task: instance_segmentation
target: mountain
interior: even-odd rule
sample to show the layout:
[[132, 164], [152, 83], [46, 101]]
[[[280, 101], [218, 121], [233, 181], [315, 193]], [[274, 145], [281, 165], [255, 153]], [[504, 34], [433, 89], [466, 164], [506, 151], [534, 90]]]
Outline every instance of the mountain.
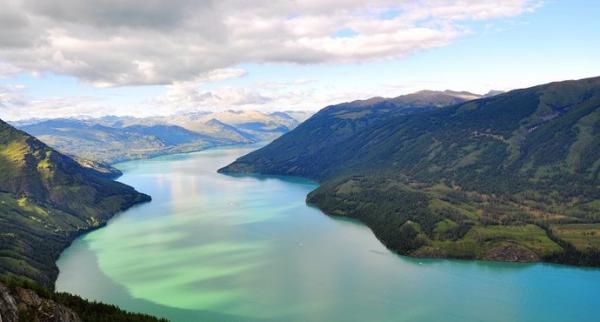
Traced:
[[391, 118], [436, 110], [444, 106], [460, 103], [477, 96], [473, 94], [465, 96], [464, 92], [450, 92], [421, 91], [416, 93], [389, 99], [377, 97], [366, 100], [360, 100], [327, 107], [317, 113], [294, 130], [261, 149], [242, 158], [226, 169], [231, 171], [252, 172], [260, 172], [287, 175], [297, 175], [315, 179], [322, 179], [338, 171], [338, 165], [344, 162], [351, 162], [352, 156], [358, 148], [350, 143], [361, 133], [367, 133], [378, 124], [388, 122]]
[[210, 117], [232, 126], [253, 136], [256, 141], [269, 141], [295, 128], [300, 122], [283, 112], [277, 112], [269, 114], [257, 111], [233, 111], [229, 110], [224, 112], [212, 113]]
[[66, 154], [89, 160], [105, 163], [115, 163], [120, 161], [150, 157], [169, 153], [186, 152], [204, 149], [208, 147], [217, 145], [239, 143], [234, 141], [194, 132], [175, 125], [156, 124], [150, 125], [135, 124], [124, 127], [113, 127], [97, 123], [93, 120], [59, 119], [54, 119], [19, 127], [23, 130], [35, 136], [47, 144]]
[[150, 126], [138, 125], [132, 125], [121, 129], [127, 133], [134, 133], [156, 138], [163, 144], [166, 146], [194, 143], [193, 142], [204, 139], [208, 141], [210, 138], [174, 125], [154, 125]]
[[126, 159], [143, 157], [149, 153], [165, 149], [166, 145], [155, 137], [143, 134], [81, 120], [69, 119], [53, 119], [34, 124], [21, 126], [20, 129], [35, 136], [42, 141], [65, 154], [76, 156], [85, 159], [111, 163]]
[[216, 146], [253, 143], [263, 141], [269, 141], [294, 128], [300, 122], [283, 112], [270, 114], [254, 111], [226, 111], [224, 112], [201, 112], [181, 114], [165, 117], [153, 117], [139, 118], [128, 116], [107, 116], [99, 118], [26, 120], [12, 123], [17, 127], [33, 135], [61, 152], [80, 159], [96, 161], [98, 166], [127, 160], [145, 158], [166, 154], [196, 151]]
[[213, 118], [206, 120], [195, 121], [190, 121], [185, 117], [181, 117], [174, 120], [174, 122], [182, 118], [186, 120], [181, 123], [181, 126], [198, 132], [207, 133], [213, 136], [221, 139], [228, 140], [241, 144], [254, 142], [254, 138], [253, 136], [238, 129], [230, 125]]
[[494, 96], [504, 93], [504, 91], [496, 90], [490, 90], [490, 91], [482, 96], [483, 97], [485, 98]]
[[330, 215], [352, 217], [363, 221], [387, 247], [402, 254], [427, 257], [473, 258], [516, 261], [535, 261], [540, 260], [589, 265], [600, 265], [600, 155], [600, 77], [581, 80], [552, 83], [464, 102], [452, 102], [451, 98], [441, 99], [442, 93], [418, 93], [393, 99], [378, 98], [327, 107], [290, 132], [263, 148], [240, 158], [220, 172], [257, 173], [303, 176], [317, 180], [322, 184], [306, 198]]
[[124, 127], [134, 125], [152, 125], [161, 124], [176, 125], [191, 131], [209, 136], [215, 138], [236, 141], [240, 143], [253, 143], [261, 141], [269, 141], [289, 131], [297, 126], [301, 122], [294, 117], [303, 117], [307, 112], [291, 112], [293, 116], [285, 112], [280, 112], [266, 113], [252, 110], [242, 111], [227, 110], [218, 112], [197, 112], [181, 113], [174, 115], [163, 117], [150, 117], [144, 118], [122, 117], [102, 117], [103, 124], [116, 127]]
[[280, 112], [273, 112], [270, 114], [281, 115], [279, 116], [289, 117], [299, 122], [303, 122], [311, 116], [315, 112], [307, 111], [287, 110], [286, 111]]
[[[229, 133], [224, 138], [239, 140], [249, 140], [248, 144], [263, 141], [270, 141], [282, 134], [286, 133], [296, 127], [300, 123], [295, 118], [283, 112], [265, 113], [258, 111], [239, 111], [227, 110], [227, 111], [207, 113], [206, 112], [181, 114], [162, 119], [165, 122], [175, 124], [190, 130], [202, 133], [220, 133]], [[225, 124], [229, 127], [218, 127], [217, 130], [213, 129], [208, 129], [207, 126], [215, 125], [215, 119], [221, 125]]]
[[77, 157], [72, 158], [82, 166], [86, 168], [89, 168], [95, 171], [100, 175], [110, 179], [115, 179], [121, 176], [122, 172], [106, 163], [102, 162], [85, 159]]
[[81, 233], [105, 224], [114, 214], [140, 202], [149, 201], [150, 197], [140, 193], [128, 186], [110, 179], [108, 173], [83, 166], [75, 160], [56, 151], [32, 136], [0, 121], [0, 246], [0, 275], [19, 276], [52, 288], [58, 272], [55, 262], [62, 250]]

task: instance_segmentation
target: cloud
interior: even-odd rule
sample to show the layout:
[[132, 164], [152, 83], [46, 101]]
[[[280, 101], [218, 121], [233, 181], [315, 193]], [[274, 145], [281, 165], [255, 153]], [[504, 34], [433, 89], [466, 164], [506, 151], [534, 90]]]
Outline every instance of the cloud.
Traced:
[[[215, 70], [225, 70], [243, 63], [297, 63], [301, 64], [348, 63], [401, 57], [425, 50], [446, 45], [467, 32], [461, 24], [467, 21], [500, 18], [514, 16], [535, 8], [538, 2], [524, 0], [485, 1], [463, 0], [434, 0], [412, 1], [305, 0], [301, 1], [243, 0], [149, 0], [141, 2], [136, 0], [99, 0], [94, 2], [74, 0], [41, 1], [33, 0], [4, 0], [0, 20], [0, 60], [20, 70], [40, 73], [49, 72], [74, 76], [98, 86], [142, 85], [147, 84], [175, 84], [179, 82], [193, 82]], [[352, 37], [338, 37], [339, 30], [353, 30]]]
[[18, 74], [21, 70], [15, 67], [15, 66], [0, 62], [0, 79], [12, 77]]
[[3, 120], [19, 120], [31, 118], [51, 118], [77, 116], [81, 115], [90, 116], [100, 116], [108, 114], [112, 111], [110, 108], [101, 104], [101, 100], [91, 97], [76, 96], [66, 97], [52, 97], [40, 99], [33, 99], [26, 94], [27, 87], [20, 85], [12, 85], [10, 86], [0, 86], [0, 115]]
[[234, 110], [253, 110], [270, 111], [299, 110], [303, 111], [316, 110], [325, 106], [351, 100], [368, 98], [373, 95], [372, 89], [367, 89], [360, 91], [349, 89], [341, 89], [335, 86], [327, 86], [326, 90], [310, 79], [298, 79], [289, 81], [275, 82], [269, 82], [259, 81], [243, 87], [222, 86], [206, 90], [206, 81], [178, 82], [169, 86], [166, 94], [144, 103], [145, 109], [141, 113], [150, 113], [154, 115], [166, 115], [185, 112]]
[[0, 86], [0, 111], [7, 109], [12, 106], [25, 106], [27, 101], [23, 93], [24, 87], [16, 85], [7, 85], [5, 86]]
[[226, 80], [232, 78], [238, 78], [247, 75], [247, 73], [244, 69], [234, 68], [228, 68], [226, 69], [219, 69], [213, 70], [202, 75], [196, 79], [196, 82], [210, 82], [221, 81]]
[[148, 103], [154, 114], [169, 114], [181, 112], [200, 110], [244, 109], [263, 106], [273, 100], [258, 91], [242, 87], [220, 87], [213, 90], [207, 91], [202, 88], [203, 81], [200, 82], [178, 82], [169, 86], [166, 94], [152, 100]]

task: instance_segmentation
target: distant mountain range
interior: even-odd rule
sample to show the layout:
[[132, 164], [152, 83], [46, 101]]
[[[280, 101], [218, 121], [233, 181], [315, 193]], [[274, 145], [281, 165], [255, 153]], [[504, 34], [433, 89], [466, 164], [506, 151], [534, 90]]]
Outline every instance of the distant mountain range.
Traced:
[[295, 112], [293, 117], [284, 112], [266, 113], [254, 111], [226, 111], [215, 113], [204, 112], [183, 114], [166, 117], [150, 117], [144, 118], [109, 116], [100, 118], [29, 120], [16, 122], [12, 124], [34, 136], [65, 154], [103, 163], [113, 163], [126, 160], [144, 158], [170, 153], [197, 151], [210, 147], [237, 144], [245, 144], [271, 140], [292, 129], [301, 122], [295, 117], [302, 118], [304, 114]]
[[257, 173], [301, 176], [318, 180], [322, 185], [306, 198], [330, 215], [357, 218], [367, 224], [387, 247], [402, 254], [425, 257], [472, 258], [515, 261], [533, 261], [542, 260], [573, 264], [600, 265], [600, 77], [575, 81], [558, 82], [502, 93], [494, 92], [481, 97], [469, 93], [424, 91], [391, 99], [376, 98], [326, 107], [296, 128], [263, 148], [242, 157], [219, 171], [227, 173]]

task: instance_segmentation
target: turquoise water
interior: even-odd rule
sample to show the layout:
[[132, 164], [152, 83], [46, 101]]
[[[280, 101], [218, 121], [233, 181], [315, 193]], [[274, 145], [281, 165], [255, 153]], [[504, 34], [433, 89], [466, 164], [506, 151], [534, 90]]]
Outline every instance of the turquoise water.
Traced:
[[305, 195], [316, 187], [315, 183], [300, 179], [265, 177], [235, 177], [217, 174], [216, 170], [251, 150], [251, 148], [229, 148], [122, 163], [118, 166], [126, 173], [120, 180], [153, 197], [153, 202], [137, 206], [117, 216], [105, 227], [83, 236], [63, 253], [58, 263], [60, 272], [56, 289], [77, 294], [90, 299], [116, 304], [126, 309], [166, 317], [174, 321], [452, 321], [460, 322], [491, 321], [505, 322], [600, 321], [600, 270], [541, 264], [510, 264], [472, 261], [422, 260], [396, 256], [383, 247], [368, 228], [356, 222], [331, 218], [305, 204]]

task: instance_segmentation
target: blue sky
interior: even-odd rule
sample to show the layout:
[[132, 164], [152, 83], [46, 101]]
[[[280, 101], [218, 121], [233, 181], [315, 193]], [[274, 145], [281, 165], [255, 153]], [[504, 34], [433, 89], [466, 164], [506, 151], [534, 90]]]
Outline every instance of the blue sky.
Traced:
[[[386, 49], [363, 58], [362, 52], [370, 52], [369, 46], [385, 46], [390, 40], [380, 43], [375, 42], [389, 31], [376, 29], [371, 36], [360, 31], [362, 21], [358, 10], [372, 10], [355, 4], [354, 14], [349, 18], [340, 14], [336, 16], [343, 24], [331, 27], [330, 37], [314, 36], [313, 40], [304, 35], [297, 40], [301, 43], [307, 39], [332, 51], [325, 53], [277, 53], [281, 39], [265, 37], [265, 48], [248, 48], [249, 53], [223, 60], [195, 56], [203, 67], [193, 72], [183, 68], [176, 74], [172, 70], [178, 68], [179, 63], [176, 59], [165, 76], [153, 70], [151, 78], [144, 78], [137, 74], [130, 77], [127, 69], [105, 76], [103, 70], [112, 68], [111, 60], [100, 55], [91, 58], [81, 54], [77, 61], [90, 69], [41, 65], [20, 58], [0, 43], [0, 93], [0, 118], [19, 119], [34, 117], [58, 117], [80, 115], [160, 115], [197, 110], [241, 109], [278, 110], [316, 110], [329, 104], [374, 96], [392, 97], [424, 89], [444, 90], [449, 89], [484, 93], [492, 89], [508, 90], [553, 81], [600, 76], [600, 21], [597, 16], [600, 11], [600, 1], [565, 1], [525, 2], [523, 10], [495, 15], [486, 11], [483, 18], [473, 19], [431, 15], [406, 27], [399, 21], [398, 28], [409, 28], [408, 35], [420, 32], [416, 28], [426, 27], [450, 36], [430, 43], [417, 41], [410, 46]], [[43, 52], [35, 60], [44, 60], [44, 55], [56, 57], [57, 50], [64, 50], [65, 56], [76, 41], [95, 50], [99, 45], [88, 39], [76, 39], [71, 35], [70, 42], [62, 41], [63, 46]], [[400, 20], [406, 12], [416, 15], [417, 9], [404, 9], [400, 12], [392, 8], [379, 11], [364, 30], [373, 30], [373, 20]], [[274, 20], [278, 15], [257, 17], [257, 23]], [[357, 53], [350, 55], [344, 54], [344, 46]], [[119, 59], [130, 61], [128, 57], [115, 57], [115, 65], [119, 65]], [[235, 48], [225, 47], [222, 52], [229, 54], [229, 49], [235, 54]], [[109, 65], [92, 65], [105, 59]], [[162, 38], [151, 28], [157, 42]], [[304, 17], [314, 13], [307, 7]], [[104, 31], [89, 23], [95, 32]], [[61, 36], [70, 32], [63, 26]], [[71, 55], [85, 52], [85, 47]], [[334, 39], [351, 41], [342, 44]], [[170, 55], [177, 58], [178, 50]], [[214, 60], [214, 67], [206, 61]]]

